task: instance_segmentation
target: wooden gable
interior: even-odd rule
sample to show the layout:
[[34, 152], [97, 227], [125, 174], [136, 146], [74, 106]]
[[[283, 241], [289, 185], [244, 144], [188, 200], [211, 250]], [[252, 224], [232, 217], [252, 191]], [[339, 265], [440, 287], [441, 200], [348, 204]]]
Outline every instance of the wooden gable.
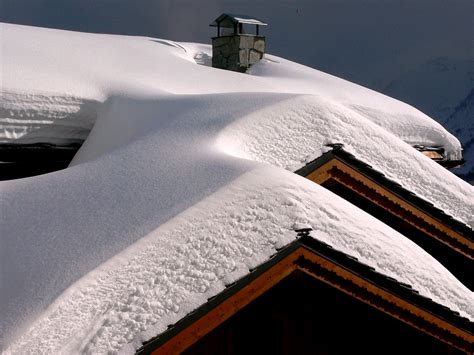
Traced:
[[[334, 250], [329, 246], [304, 234], [300, 239], [278, 252], [275, 256], [208, 302], [138, 350], [138, 354], [176, 354], [180, 353], [193, 354], [215, 352], [234, 353], [232, 336], [237, 334], [229, 328], [222, 328], [229, 320], [243, 312], [255, 301], [259, 300], [291, 277], [303, 275], [322, 287], [335, 292], [334, 296], [323, 296], [319, 290], [311, 303], [325, 308], [338, 306], [337, 298], [343, 296], [373, 311], [375, 316], [384, 316], [383, 324], [376, 323], [372, 331], [381, 332], [391, 322], [402, 330], [416, 336], [415, 342], [425, 342], [434, 348], [453, 353], [471, 353], [474, 349], [474, 324], [466, 319], [420, 295], [411, 288], [379, 273], [345, 254]], [[308, 334], [302, 335], [304, 340], [317, 336], [315, 322], [322, 322], [322, 319], [307, 319], [305, 310], [300, 308], [298, 295], [296, 297], [295, 308], [289, 311], [305, 320], [307, 327], [299, 323], [301, 331], [305, 330]], [[285, 340], [285, 334], [300, 334], [293, 328], [284, 330], [280, 334], [284, 337], [269, 339], [274, 342]], [[277, 347], [280, 353], [292, 353], [295, 345], [286, 347], [284, 342]], [[398, 330], [386, 334], [392, 341], [401, 343]], [[268, 326], [289, 324], [287, 319], [267, 321]], [[356, 319], [358, 326], [350, 328], [355, 332], [364, 326], [364, 319]], [[367, 348], [367, 343], [361, 344], [362, 350]], [[310, 288], [305, 288], [300, 294], [305, 293]], [[337, 333], [340, 326], [332, 330]], [[267, 350], [272, 349], [268, 344]], [[333, 324], [335, 319], [330, 318]]]
[[455, 220], [446, 214], [387, 178], [340, 148], [336, 148], [295, 172], [327, 188], [372, 215], [418, 244], [434, 257], [447, 268], [462, 282], [474, 291], [474, 279], [470, 271], [474, 270], [474, 233], [469, 227]]

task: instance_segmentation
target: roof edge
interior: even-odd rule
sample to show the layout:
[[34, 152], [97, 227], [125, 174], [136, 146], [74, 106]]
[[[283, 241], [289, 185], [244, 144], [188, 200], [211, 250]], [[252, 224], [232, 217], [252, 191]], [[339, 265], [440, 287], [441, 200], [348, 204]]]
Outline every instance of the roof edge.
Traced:
[[422, 210], [436, 219], [444, 223], [465, 237], [469, 240], [474, 241], [474, 230], [467, 224], [461, 221], [437, 207], [430, 202], [416, 195], [398, 183], [390, 179], [367, 163], [357, 158], [352, 154], [344, 150], [342, 146], [336, 145], [333, 149], [323, 154], [309, 163], [293, 172], [301, 176], [305, 176], [333, 159], [337, 159], [351, 167], [368, 178], [376, 182], [409, 203]]
[[250, 270], [250, 273], [228, 286], [221, 292], [174, 324], [169, 326], [167, 330], [148, 341], [143, 343], [142, 347], [137, 350], [137, 354], [150, 354], [173, 338], [199, 319], [244, 288], [248, 284], [301, 248], [311, 252], [350, 272], [368, 282], [423, 310], [456, 327], [470, 334], [474, 334], [474, 323], [447, 307], [435, 302], [431, 299], [421, 295], [409, 285], [378, 272], [373, 268], [362, 263], [357, 259], [333, 248], [329, 245], [310, 236], [308, 229], [298, 233], [299, 238], [278, 251], [265, 262], [254, 269]]

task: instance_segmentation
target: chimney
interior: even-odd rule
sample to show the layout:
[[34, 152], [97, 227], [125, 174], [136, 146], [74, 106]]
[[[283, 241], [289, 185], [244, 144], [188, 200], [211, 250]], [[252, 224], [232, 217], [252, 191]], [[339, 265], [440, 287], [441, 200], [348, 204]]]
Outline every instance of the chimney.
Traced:
[[[212, 38], [213, 53], [212, 60], [212, 66], [216, 68], [230, 70], [238, 72], [245, 72], [254, 64], [258, 62], [263, 58], [265, 51], [265, 37], [259, 35], [259, 26], [266, 26], [267, 24], [257, 19], [248, 16], [228, 14], [222, 14], [209, 26], [217, 27], [217, 36]], [[255, 26], [255, 34], [246, 33], [249, 26]]]

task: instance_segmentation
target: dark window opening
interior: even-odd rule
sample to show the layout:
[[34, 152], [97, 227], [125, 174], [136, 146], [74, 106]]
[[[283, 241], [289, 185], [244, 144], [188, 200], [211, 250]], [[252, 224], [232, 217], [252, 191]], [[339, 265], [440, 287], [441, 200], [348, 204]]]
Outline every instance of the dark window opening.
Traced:
[[396, 216], [362, 196], [341, 184], [333, 180], [329, 180], [321, 185], [378, 219], [416, 243], [441, 263], [457, 278], [469, 289], [474, 290], [474, 278], [467, 270], [474, 270], [474, 263], [468, 258], [446, 246], [446, 245], [408, 223], [401, 218]]
[[185, 354], [323, 354], [462, 354], [458, 350], [364, 303], [353, 298], [338, 290], [315, 279], [301, 271], [296, 271], [217, 327], [186, 350]]

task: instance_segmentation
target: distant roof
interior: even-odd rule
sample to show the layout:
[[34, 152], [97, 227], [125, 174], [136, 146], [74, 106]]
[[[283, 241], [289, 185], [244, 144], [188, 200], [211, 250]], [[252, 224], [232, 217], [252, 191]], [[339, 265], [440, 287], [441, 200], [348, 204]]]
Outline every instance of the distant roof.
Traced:
[[262, 21], [252, 17], [244, 15], [240, 15], [224, 13], [221, 15], [209, 25], [216, 28], [219, 24], [220, 27], [227, 27], [231, 28], [234, 27], [234, 24], [239, 23], [251, 24], [258, 25], [267, 25], [267, 23], [262, 22]]

